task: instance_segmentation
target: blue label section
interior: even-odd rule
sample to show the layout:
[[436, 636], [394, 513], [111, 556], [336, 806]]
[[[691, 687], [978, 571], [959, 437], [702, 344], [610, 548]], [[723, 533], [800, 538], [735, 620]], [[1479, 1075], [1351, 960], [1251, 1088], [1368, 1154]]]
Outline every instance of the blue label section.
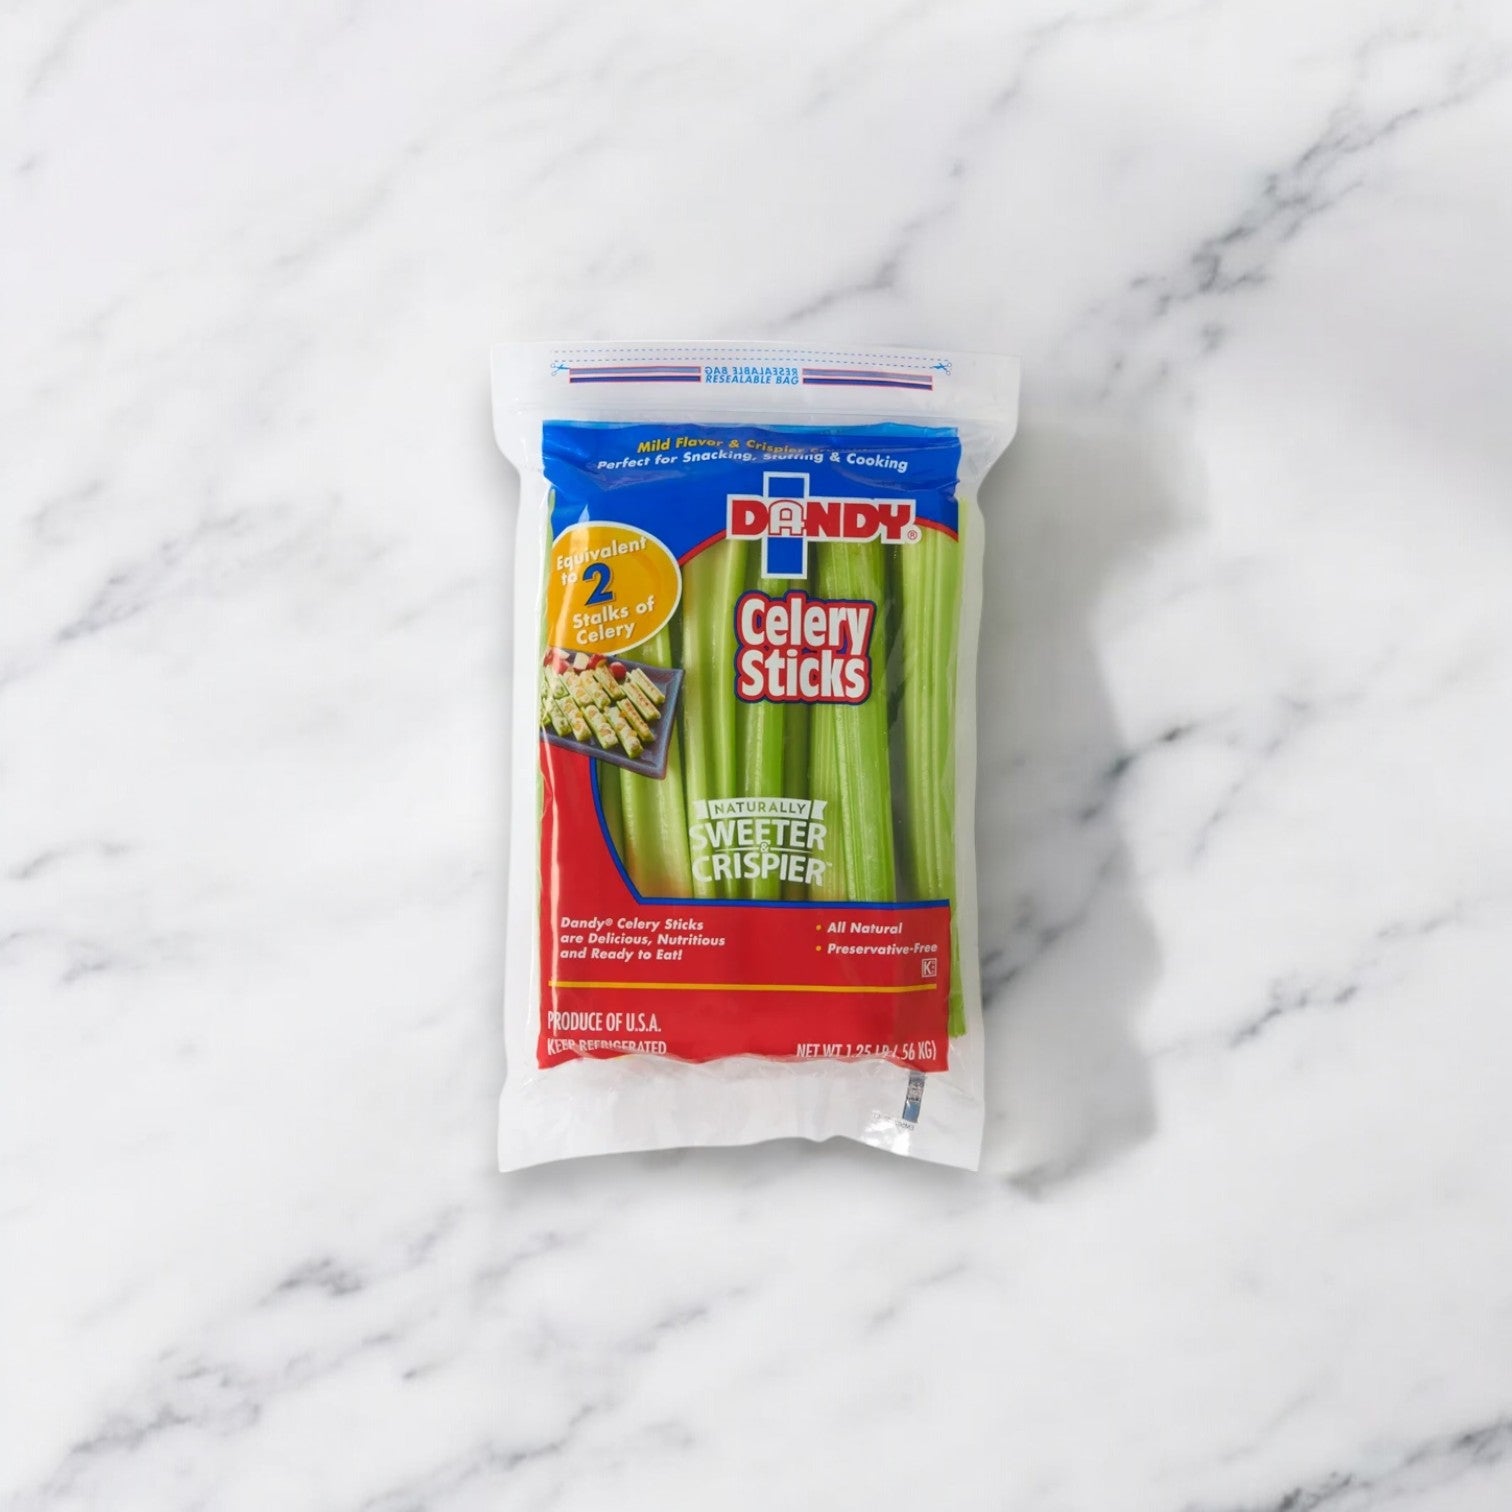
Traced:
[[[552, 421], [543, 426], [544, 471], [554, 490], [552, 537], [573, 525], [594, 520], [618, 521], [660, 538], [680, 559], [726, 530], [732, 493], [774, 501], [786, 498], [913, 500], [918, 520], [957, 530], [956, 488], [962, 449], [954, 429], [880, 425], [845, 428], [736, 426], [698, 422], [663, 424]], [[766, 570], [772, 577], [803, 577], [807, 559], [804, 539], [779, 533], [776, 525], [764, 542]]]
[[805, 577], [807, 565], [806, 542], [801, 539], [777, 537], [767, 537], [764, 542], [763, 575], [770, 577]]

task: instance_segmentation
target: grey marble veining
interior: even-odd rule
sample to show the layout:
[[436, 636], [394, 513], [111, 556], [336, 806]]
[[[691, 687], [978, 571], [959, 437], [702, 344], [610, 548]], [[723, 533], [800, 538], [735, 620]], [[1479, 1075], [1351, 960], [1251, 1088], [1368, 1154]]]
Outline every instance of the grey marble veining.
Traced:
[[[803, 5], [134, 6], [19, 4], [1, 15], [0, 260], [0, 1506], [5, 1512], [940, 1506], [1036, 1512], [1499, 1512], [1512, 1502], [1512, 1146], [1505, 989], [1512, 963], [1512, 280], [1512, 22], [1495, 2]], [[1016, 350], [1026, 362], [1023, 430], [989, 485], [979, 831], [991, 1097], [986, 1172], [976, 1179], [836, 1146], [672, 1153], [494, 1175], [504, 895], [510, 476], [488, 432], [486, 349], [496, 338], [742, 334]]]

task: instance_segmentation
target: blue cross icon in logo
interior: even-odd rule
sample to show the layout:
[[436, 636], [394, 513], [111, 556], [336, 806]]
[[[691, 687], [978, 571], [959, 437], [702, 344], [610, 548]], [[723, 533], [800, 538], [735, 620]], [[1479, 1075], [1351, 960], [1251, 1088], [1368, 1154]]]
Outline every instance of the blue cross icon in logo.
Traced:
[[779, 578], [806, 578], [807, 541], [804, 534], [805, 502], [809, 495], [809, 475], [805, 473], [769, 473], [764, 473], [763, 494], [768, 507], [767, 533], [763, 545], [763, 576]]

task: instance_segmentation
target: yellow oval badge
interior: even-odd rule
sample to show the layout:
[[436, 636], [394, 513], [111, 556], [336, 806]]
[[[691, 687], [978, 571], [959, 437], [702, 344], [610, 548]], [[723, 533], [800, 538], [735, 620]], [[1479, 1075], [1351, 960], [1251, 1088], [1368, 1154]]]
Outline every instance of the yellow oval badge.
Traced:
[[618, 523], [590, 522], [568, 527], [553, 543], [550, 554], [546, 599], [546, 643], [568, 651], [589, 653], [627, 651], [647, 641], [669, 622], [681, 599], [681, 573], [676, 559], [663, 542], [639, 529]]

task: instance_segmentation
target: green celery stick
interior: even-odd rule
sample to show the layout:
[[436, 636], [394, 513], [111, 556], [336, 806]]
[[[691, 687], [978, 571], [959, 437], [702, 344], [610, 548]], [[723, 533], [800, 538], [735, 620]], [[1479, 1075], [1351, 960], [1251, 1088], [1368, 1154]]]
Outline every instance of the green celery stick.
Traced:
[[848, 894], [845, 870], [845, 856], [840, 840], [839, 776], [837, 764], [834, 720], [827, 717], [825, 706], [813, 706], [810, 711], [810, 757], [809, 790], [816, 803], [823, 801], [826, 806], [817, 822], [826, 827], [825, 841], [819, 854], [825, 865], [820, 878], [809, 887], [810, 897], [823, 900], [844, 899]]
[[[785, 797], [807, 799], [810, 795], [810, 740], [811, 718], [809, 706], [801, 703], [789, 703], [784, 710], [783, 735], [783, 770], [782, 791]], [[787, 881], [782, 884], [782, 898], [787, 899], [802, 899], [808, 897], [808, 886], [802, 882]]]
[[[638, 890], [645, 896], [688, 897], [692, 891], [682, 760], [677, 731], [669, 731], [666, 773], [660, 780], [627, 770], [619, 772], [625, 864]], [[672, 635], [665, 627], [635, 651], [636, 658], [648, 665], [672, 666]]]
[[607, 763], [599, 761], [597, 768], [600, 801], [605, 823], [615, 850], [623, 860], [625, 850], [622, 800], [619, 769]]
[[[778, 797], [784, 794], [784, 729], [788, 705], [773, 701], [746, 702], [737, 698], [736, 717], [739, 767], [737, 792], [748, 797]], [[758, 542], [745, 549], [750, 561], [747, 583], [770, 596], [779, 596], [789, 585], [786, 580], [779, 581], [760, 576], [762, 545]], [[782, 884], [777, 874], [745, 880], [740, 886], [741, 896], [772, 901], [782, 896]], [[730, 603], [729, 614], [734, 615], [734, 602]]]
[[[905, 856], [909, 892], [917, 899], [948, 898], [952, 908], [949, 1032], [954, 1037], [964, 1032], [964, 999], [960, 980], [958, 936], [953, 919], [956, 900], [955, 829], [955, 745], [956, 662], [960, 602], [961, 544], [937, 529], [925, 528], [920, 541], [897, 551], [902, 683], [901, 712], [906, 807]], [[959, 511], [964, 530], [966, 509]]]
[[[699, 823], [695, 805], [700, 801], [737, 796], [737, 740], [734, 691], [736, 645], [734, 623], [735, 605], [743, 583], [744, 550], [743, 543], [723, 539], [701, 551], [684, 565], [682, 606], [684, 679], [680, 703], [686, 774], [687, 824]], [[693, 894], [703, 898], [738, 897], [740, 883], [693, 879]]]
[[819, 703], [812, 709], [813, 797], [826, 800], [826, 869], [822, 881], [813, 885], [812, 896], [825, 900], [894, 901], [896, 896], [887, 711], [886, 652], [881, 612], [885, 599], [885, 560], [880, 542], [827, 544], [811, 549], [818, 557], [818, 590], [828, 600], [865, 600], [877, 606], [868, 652], [871, 666], [871, 689], [866, 701], [858, 705]]

